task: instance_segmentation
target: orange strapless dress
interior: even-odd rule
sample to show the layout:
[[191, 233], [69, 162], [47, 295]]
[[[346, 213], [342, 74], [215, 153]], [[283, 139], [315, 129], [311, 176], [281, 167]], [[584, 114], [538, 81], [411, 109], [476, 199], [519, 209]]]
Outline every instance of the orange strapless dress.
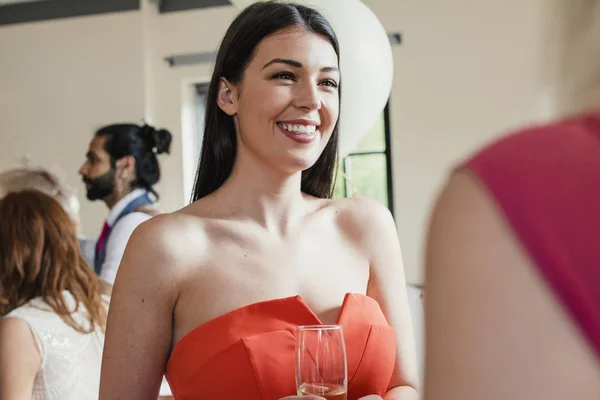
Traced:
[[[295, 379], [295, 335], [297, 326], [321, 324], [321, 322], [299, 295], [252, 304], [235, 310], [214, 319], [194, 329], [180, 340], [174, 348], [167, 364], [166, 376], [176, 400], [206, 399], [239, 400], [274, 400], [296, 394]], [[396, 343], [394, 330], [388, 323], [378, 304], [374, 299], [358, 294], [346, 294], [338, 318], [338, 324], [343, 326], [347, 350], [348, 378], [348, 400], [354, 400], [370, 394], [383, 395], [388, 389], [395, 365]]]

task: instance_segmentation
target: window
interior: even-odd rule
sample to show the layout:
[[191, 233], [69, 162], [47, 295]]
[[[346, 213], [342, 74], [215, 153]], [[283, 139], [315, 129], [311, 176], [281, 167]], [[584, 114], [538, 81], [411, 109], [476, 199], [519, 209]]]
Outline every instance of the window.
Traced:
[[194, 84], [184, 91], [184, 95], [182, 115], [182, 151], [183, 173], [183, 193], [186, 203], [191, 197], [198, 165], [204, 129], [204, 121], [206, 109], [206, 99], [208, 88], [208, 84]]
[[393, 214], [393, 196], [391, 170], [390, 134], [389, 119], [389, 102], [383, 113], [374, 125], [358, 144], [355, 150], [339, 161], [337, 180], [334, 189], [334, 199], [359, 195], [375, 199], [388, 207]]
[[196, 152], [195, 160], [197, 165], [199, 160], [203, 136], [206, 110], [206, 106], [208, 93], [208, 84], [196, 84], [196, 100], [195, 115], [197, 130], [196, 143], [194, 143], [194, 148]]

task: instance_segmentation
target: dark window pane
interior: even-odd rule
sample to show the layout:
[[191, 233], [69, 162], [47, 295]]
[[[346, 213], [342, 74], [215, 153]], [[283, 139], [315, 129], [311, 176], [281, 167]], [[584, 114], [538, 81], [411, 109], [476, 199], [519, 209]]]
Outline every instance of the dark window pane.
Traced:
[[366, 152], [379, 151], [384, 152], [386, 148], [385, 137], [385, 124], [383, 112], [381, 115], [373, 126], [368, 132], [361, 140], [355, 149], [352, 150], [352, 152]]
[[388, 196], [386, 158], [386, 154], [375, 154], [373, 155], [362, 155], [348, 156], [346, 165], [347, 169], [346, 171], [357, 194], [362, 196], [369, 197], [378, 201], [387, 206], [388, 206]]

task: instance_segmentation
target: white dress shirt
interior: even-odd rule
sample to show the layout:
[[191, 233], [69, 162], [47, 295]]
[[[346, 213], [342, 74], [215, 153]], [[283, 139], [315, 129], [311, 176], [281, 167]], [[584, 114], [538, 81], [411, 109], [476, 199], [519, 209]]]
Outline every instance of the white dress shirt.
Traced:
[[152, 217], [148, 214], [140, 212], [134, 212], [127, 215], [116, 221], [118, 217], [128, 204], [140, 196], [145, 194], [147, 190], [141, 189], [135, 189], [116, 203], [109, 213], [106, 222], [112, 229], [106, 243], [106, 256], [101, 269], [100, 278], [112, 285], [115, 281], [116, 275], [128, 241], [136, 227]]

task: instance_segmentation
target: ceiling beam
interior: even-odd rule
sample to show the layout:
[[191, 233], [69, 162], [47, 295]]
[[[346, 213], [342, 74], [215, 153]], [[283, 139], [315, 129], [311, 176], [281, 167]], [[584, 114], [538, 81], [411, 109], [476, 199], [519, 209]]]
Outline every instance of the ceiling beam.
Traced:
[[50, 1], [40, 1], [20, 3], [4, 5], [0, 5], [0, 25], [6, 25], [39, 21], [90, 15], [116, 12], [123, 11], [136, 10], [140, 8], [140, 0], [54, 0]]
[[221, 6], [227, 6], [231, 5], [230, 0], [163, 0], [160, 2], [159, 9], [160, 13], [164, 13], [182, 11], [194, 9]]

